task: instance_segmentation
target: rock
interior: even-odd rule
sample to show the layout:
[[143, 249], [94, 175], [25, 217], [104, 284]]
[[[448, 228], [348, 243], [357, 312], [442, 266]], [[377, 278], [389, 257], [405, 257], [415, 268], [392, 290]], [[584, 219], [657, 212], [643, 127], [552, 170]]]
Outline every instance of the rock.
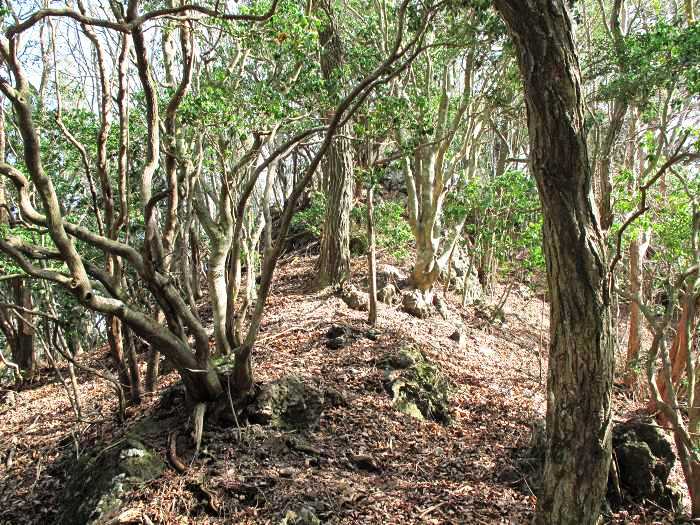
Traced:
[[449, 276], [449, 285], [450, 289], [458, 293], [463, 293], [466, 285], [466, 304], [471, 304], [482, 297], [482, 288], [475, 270], [470, 265], [467, 257], [463, 255], [459, 249], [456, 249], [451, 262], [452, 268], [450, 272], [446, 263], [441, 269], [440, 278], [443, 283], [447, 284], [448, 274]]
[[4, 397], [3, 402], [6, 405], [10, 407], [16, 405], [17, 401], [17, 397], [18, 397], [16, 392], [12, 390], [8, 390]]
[[379, 330], [375, 329], [369, 329], [369, 330], [364, 333], [366, 334], [364, 334], [366, 338], [372, 341], [378, 341], [383, 332]]
[[338, 337], [331, 339], [327, 340], [325, 344], [328, 348], [336, 350], [343, 348], [352, 343], [346, 337]]
[[417, 347], [407, 347], [396, 353], [390, 354], [383, 359], [385, 367], [385, 388], [392, 396], [392, 403], [395, 409], [418, 419], [430, 419], [446, 424], [450, 422], [449, 391], [451, 387], [437, 366], [429, 361]]
[[347, 397], [345, 393], [337, 389], [331, 387], [326, 390], [324, 395], [325, 401], [327, 406], [332, 407], [341, 407], [348, 406], [348, 402]]
[[357, 289], [354, 285], [347, 284], [343, 286], [341, 293], [341, 297], [343, 300], [350, 308], [361, 311], [367, 311], [369, 306], [369, 296], [368, 294]]
[[166, 467], [160, 456], [148, 448], [134, 436], [107, 447], [102, 445], [93, 452], [82, 456], [78, 462], [69, 468], [68, 480], [63, 499], [63, 511], [56, 522], [64, 524], [106, 524], [120, 515], [124, 495], [134, 486], [161, 477]]
[[448, 337], [453, 341], [456, 342], [459, 349], [464, 349], [466, 345], [466, 336], [461, 330], [457, 329]]
[[289, 449], [287, 441], [282, 435], [271, 435], [264, 440], [260, 446], [260, 450], [265, 457], [274, 456], [280, 456], [285, 454]]
[[184, 404], [186, 396], [185, 386], [179, 383], [164, 390], [160, 396], [159, 409], [163, 411], [169, 411]]
[[334, 325], [327, 331], [326, 336], [328, 339], [325, 344], [329, 349], [339, 349], [351, 345], [359, 336], [351, 327], [340, 325]]
[[363, 234], [359, 235], [353, 235], [350, 239], [349, 243], [349, 247], [351, 255], [356, 256], [366, 255], [369, 247], [367, 237]]
[[324, 394], [314, 388], [307, 385], [298, 378], [291, 376], [264, 385], [260, 388], [251, 404], [246, 409], [247, 417], [250, 422], [271, 426], [278, 429], [295, 430], [303, 430], [317, 427], [324, 403]]
[[386, 370], [404, 370], [416, 365], [416, 363], [423, 361], [424, 357], [418, 348], [412, 345], [409, 345], [395, 352], [388, 353], [381, 359], [379, 364]]
[[416, 317], [423, 319], [430, 316], [432, 309], [432, 305], [425, 300], [424, 295], [418, 290], [408, 290], [403, 293], [402, 300], [402, 304], [404, 311]]
[[287, 512], [279, 525], [320, 525], [321, 521], [316, 515], [313, 510], [308, 507], [303, 507], [297, 511], [287, 511]]
[[407, 282], [408, 278], [406, 274], [396, 267], [391, 265], [383, 265], [376, 271], [376, 282], [377, 290], [380, 290], [390, 284], [399, 287], [403, 285]]
[[377, 297], [379, 301], [392, 306], [401, 303], [401, 295], [398, 289], [395, 284], [388, 283], [380, 289], [377, 293]]
[[645, 500], [651, 500], [668, 509], [672, 503], [674, 508], [678, 507], [678, 496], [667, 484], [668, 478], [675, 461], [672, 443], [666, 433], [649, 419], [635, 419], [616, 425], [613, 429], [613, 447], [616, 460], [619, 482], [623, 500], [638, 502]]
[[322, 455], [322, 450], [316, 447], [307, 441], [295, 436], [291, 436], [287, 441], [287, 443], [291, 449], [304, 453], [309, 455], [318, 456]]
[[381, 180], [381, 184], [387, 191], [396, 192], [406, 192], [405, 180], [405, 176], [401, 170], [397, 169], [388, 168], [385, 173]]
[[382, 470], [378, 465], [376, 461], [371, 456], [363, 454], [357, 454], [349, 453], [348, 456], [350, 460], [358, 469], [376, 473]]
[[437, 294], [433, 294], [433, 304], [440, 315], [443, 319], [447, 320], [449, 312], [447, 306], [446, 302], [441, 295]]
[[340, 325], [332, 325], [325, 334], [328, 339], [332, 339], [344, 336], [349, 336], [352, 332], [349, 327]]

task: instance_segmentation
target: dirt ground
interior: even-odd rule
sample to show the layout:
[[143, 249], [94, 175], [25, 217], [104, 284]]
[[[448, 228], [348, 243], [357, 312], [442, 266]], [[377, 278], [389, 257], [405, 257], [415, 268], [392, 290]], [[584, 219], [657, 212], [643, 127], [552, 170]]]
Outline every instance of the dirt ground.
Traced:
[[[492, 324], [478, 307], [460, 308], [458, 297], [448, 293], [449, 318], [416, 319], [395, 308], [380, 304], [377, 341], [361, 337], [350, 346], [334, 351], [325, 346], [325, 332], [336, 323], [367, 331], [366, 313], [352, 310], [329, 291], [312, 290], [313, 258], [290, 257], [279, 268], [254, 357], [256, 381], [265, 382], [294, 374], [313, 386], [340, 391], [348, 403], [323, 412], [319, 429], [300, 437], [306, 446], [297, 448], [287, 447], [288, 435], [255, 425], [240, 429], [205, 427], [203, 450], [184, 475], [170, 469], [163, 477], [130, 492], [125, 508], [133, 510], [134, 523], [206, 523], [279, 524], [287, 511], [309, 506], [324, 524], [470, 524], [527, 523], [532, 516], [536, 500], [514, 461], [514, 450], [527, 445], [533, 423], [544, 414], [548, 307], [524, 285], [513, 286], [504, 307], [505, 323]], [[75, 422], [66, 394], [48, 368], [37, 382], [16, 393], [14, 403], [0, 404], [0, 524], [52, 523], [59, 508], [67, 458], [128, 432], [139, 420], [158, 411], [159, 396], [148, 397], [140, 407], [130, 407], [124, 427], [114, 421], [115, 397], [107, 382], [80, 373], [80, 396], [88, 421]], [[388, 350], [416, 342], [452, 383], [453, 422], [448, 426], [416, 419], [393, 410], [378, 361]], [[165, 456], [169, 431], [182, 429], [181, 441], [187, 445], [188, 414], [177, 408], [157, 414], [162, 429], [147, 443]], [[613, 523], [663, 523], [663, 510], [632, 509], [614, 516]], [[639, 409], [639, 405], [616, 393], [616, 420]], [[98, 369], [109, 366], [105, 348], [82, 358]], [[448, 337], [461, 325], [467, 338], [463, 349]], [[351, 455], [369, 456], [373, 469], [358, 468]], [[177, 381], [175, 373], [161, 378], [162, 388]], [[364, 276], [364, 263], [357, 259], [353, 275]], [[505, 288], [498, 286], [495, 301]]]

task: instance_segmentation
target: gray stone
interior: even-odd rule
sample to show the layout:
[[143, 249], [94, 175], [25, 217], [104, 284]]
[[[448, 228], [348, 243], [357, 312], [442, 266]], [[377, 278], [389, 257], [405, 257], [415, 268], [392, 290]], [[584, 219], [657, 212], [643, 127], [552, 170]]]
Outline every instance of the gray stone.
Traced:
[[365, 292], [360, 291], [353, 285], [344, 285], [341, 291], [341, 297], [343, 300], [350, 308], [361, 311], [367, 311], [369, 307], [369, 295]]
[[69, 468], [68, 481], [63, 498], [63, 510], [57, 522], [64, 524], [105, 524], [119, 514], [125, 494], [134, 486], [160, 477], [166, 468], [165, 464], [159, 455], [145, 446], [137, 437], [128, 438], [111, 445], [102, 445], [93, 452], [82, 456], [80, 460]]
[[466, 337], [464, 333], [460, 330], [458, 329], [451, 334], [449, 338], [453, 341], [456, 342], [459, 349], [464, 349], [466, 346]]
[[254, 423], [269, 425], [278, 429], [301, 430], [314, 428], [318, 426], [324, 403], [324, 397], [322, 392], [306, 384], [296, 377], [290, 376], [261, 386], [253, 401], [246, 409], [248, 420]]
[[320, 525], [321, 522], [312, 509], [308, 507], [303, 507], [297, 511], [287, 511], [284, 518], [282, 520], [279, 525]]
[[422, 319], [429, 317], [432, 311], [432, 304], [426, 301], [423, 294], [418, 290], [408, 290], [403, 293], [402, 302], [403, 309], [409, 314]]
[[396, 285], [389, 283], [383, 287], [377, 292], [377, 296], [378, 300], [384, 303], [392, 306], [401, 303], [402, 298], [400, 293]]
[[376, 276], [376, 282], [378, 290], [383, 288], [389, 284], [393, 284], [397, 287], [401, 286], [407, 281], [408, 277], [403, 271], [396, 267], [391, 265], [382, 265], [377, 269]]
[[429, 361], [419, 349], [413, 346], [409, 346], [384, 357], [383, 362], [385, 369], [385, 387], [392, 398], [392, 404], [396, 410], [419, 419], [431, 419], [446, 424], [451, 421], [449, 395], [450, 387], [449, 383], [442, 373], [437, 365]]

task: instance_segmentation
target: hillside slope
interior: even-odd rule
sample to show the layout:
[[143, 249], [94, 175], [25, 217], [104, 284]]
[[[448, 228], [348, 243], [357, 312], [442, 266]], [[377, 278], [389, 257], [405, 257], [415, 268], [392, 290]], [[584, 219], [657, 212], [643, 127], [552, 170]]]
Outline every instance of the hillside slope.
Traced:
[[[381, 304], [375, 340], [360, 336], [351, 345], [335, 350], [327, 348], [325, 334], [332, 325], [349, 326], [358, 333], [367, 332], [366, 313], [352, 310], [328, 291], [312, 292], [313, 259], [292, 257], [279, 269], [255, 355], [255, 378], [263, 383], [293, 374], [321, 390], [337, 392], [344, 402], [323, 412], [319, 429], [297, 436], [257, 425], [237, 429], [206, 427], [202, 452], [183, 475], [169, 469], [163, 477], [130, 492], [126, 506], [133, 523], [280, 523], [287, 511], [309, 508], [325, 523], [361, 524], [458, 523], [525, 523], [531, 518], [535, 501], [513, 460], [513, 449], [527, 445], [533, 422], [543, 415], [545, 363], [539, 357], [541, 348], [546, 348], [547, 310], [541, 299], [515, 285], [507, 299], [504, 324], [489, 323], [475, 306], [462, 310], [456, 297], [450, 297], [448, 318], [416, 319], [395, 308]], [[13, 403], [1, 405], [0, 457], [6, 458], [12, 449], [12, 462], [5, 462], [0, 479], [0, 523], [47, 523], [55, 519], [70, 458], [99, 442], [114, 440], [154, 413], [158, 427], [149, 435], [149, 445], [166, 457], [168, 433], [186, 428], [188, 414], [180, 407], [163, 408], [157, 396], [130, 410], [125, 429], [116, 425], [111, 416], [115, 404], [106, 382], [85, 376], [80, 378], [81, 399], [89, 412], [103, 411], [86, 423], [74, 423], [64, 390], [46, 370], [44, 382], [16, 394]], [[385, 388], [381, 360], [389, 351], [416, 344], [452, 384], [452, 423], [447, 426], [428, 420], [419, 420], [396, 411]], [[192, 458], [191, 441], [182, 431], [179, 446], [182, 458]], [[461, 325], [467, 341], [462, 347], [448, 337]], [[94, 366], [104, 366], [106, 358], [103, 352], [89, 358]], [[163, 388], [177, 380], [173, 373], [161, 379]], [[354, 268], [355, 275], [364, 275], [361, 265]]]

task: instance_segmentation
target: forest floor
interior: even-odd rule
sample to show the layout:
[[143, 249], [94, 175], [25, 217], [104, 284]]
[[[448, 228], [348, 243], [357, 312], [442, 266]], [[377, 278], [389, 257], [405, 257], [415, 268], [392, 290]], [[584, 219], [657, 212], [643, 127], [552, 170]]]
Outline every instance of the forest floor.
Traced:
[[[492, 324], [477, 307], [460, 308], [458, 297], [448, 293], [449, 314], [446, 320], [437, 315], [427, 320], [416, 319], [395, 308], [380, 304], [377, 341], [362, 337], [346, 348], [331, 350], [325, 346], [325, 333], [335, 323], [367, 331], [366, 312], [353, 311], [329, 291], [312, 290], [313, 258], [290, 257], [278, 269], [255, 355], [256, 381], [266, 382], [293, 374], [322, 389], [341, 391], [348, 404], [324, 410], [318, 429], [301, 436], [306, 446], [290, 448], [287, 434], [256, 425], [238, 429], [205, 428], [202, 452], [183, 475], [169, 469], [165, 475], [130, 492], [126, 503], [136, 523], [198, 523], [279, 524], [287, 511], [309, 506], [324, 523], [361, 524], [528, 523], [536, 502], [516, 464], [514, 451], [527, 446], [533, 424], [544, 414], [548, 307], [525, 286], [513, 285], [504, 307], [505, 323]], [[130, 407], [124, 428], [114, 422], [115, 397], [105, 381], [81, 374], [79, 378], [82, 403], [92, 422], [76, 423], [64, 389], [47, 368], [38, 382], [14, 394], [14, 403], [0, 407], [0, 524], [49, 523], [55, 521], [66, 476], [65, 458], [121, 436], [143, 418], [159, 412], [159, 396], [148, 397], [139, 407]], [[384, 388], [380, 358], [390, 349], [417, 343], [454, 386], [452, 394], [453, 421], [449, 426], [419, 420], [395, 411]], [[165, 457], [169, 431], [186, 429], [188, 414], [176, 409], [157, 414], [160, 430], [148, 444]], [[613, 523], [665, 523], [640, 509], [616, 514]], [[639, 405], [616, 393], [616, 420], [639, 410]], [[106, 349], [82, 358], [97, 368], [107, 366]], [[370, 456], [373, 471], [357, 469], [349, 454]], [[462, 349], [448, 337], [461, 325], [467, 341]], [[364, 261], [355, 260], [354, 275], [365, 276]], [[175, 373], [161, 377], [161, 388], [175, 383]], [[217, 513], [204, 500], [217, 498]]]

